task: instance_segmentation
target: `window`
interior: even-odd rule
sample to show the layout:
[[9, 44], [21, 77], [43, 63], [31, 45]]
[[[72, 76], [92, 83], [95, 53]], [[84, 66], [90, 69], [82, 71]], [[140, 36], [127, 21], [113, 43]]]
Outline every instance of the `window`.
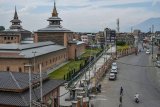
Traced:
[[6, 40], [6, 37], [4, 37], [4, 40]]
[[19, 68], [19, 72], [22, 72], [22, 70], [20, 66]]
[[51, 58], [50, 60], [50, 64], [52, 62]]
[[11, 68], [7, 67], [7, 71], [10, 71], [10, 69]]
[[11, 40], [13, 40], [13, 37], [11, 37]]
[[10, 37], [8, 37], [8, 40], [10, 40]]

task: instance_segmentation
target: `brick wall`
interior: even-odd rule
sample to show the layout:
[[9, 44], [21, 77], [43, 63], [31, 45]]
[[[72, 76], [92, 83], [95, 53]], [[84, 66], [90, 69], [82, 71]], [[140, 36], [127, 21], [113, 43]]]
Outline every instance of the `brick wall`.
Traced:
[[[44, 71], [58, 65], [59, 64], [60, 64], [68, 60], [68, 54], [66, 50], [67, 49], [64, 49], [62, 50], [50, 53], [45, 55], [40, 55], [42, 56], [35, 57], [35, 72], [39, 72], [39, 64], [42, 64], [42, 71]], [[34, 65], [34, 58], [28, 59], [30, 58], [0, 58], [0, 71], [8, 71], [6, 70], [10, 71], [23, 72], [28, 72], [28, 68], [23, 66], [26, 64], [32, 63], [30, 64]], [[32, 72], [34, 70], [33, 66], [32, 68]]]

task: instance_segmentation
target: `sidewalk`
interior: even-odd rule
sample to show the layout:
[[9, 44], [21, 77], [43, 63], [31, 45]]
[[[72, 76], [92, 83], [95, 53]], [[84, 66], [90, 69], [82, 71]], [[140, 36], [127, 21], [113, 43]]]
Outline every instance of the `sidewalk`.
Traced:
[[[84, 81], [85, 80], [91, 79], [95, 74], [97, 70], [101, 68], [102, 66], [106, 61], [107, 60], [111, 57], [111, 55], [107, 55], [107, 53], [104, 53], [97, 61], [94, 65], [90, 67], [91, 68], [87, 71], [86, 72], [85, 74], [76, 81], [72, 84], [74, 84], [76, 88], [78, 88], [80, 84], [80, 80], [82, 84]], [[68, 92], [68, 93], [61, 97], [60, 98], [60, 105], [62, 106], [66, 105], [70, 105], [71, 104], [71, 100], [70, 102], [64, 100], [67, 99], [68, 99], [70, 94], [66, 88], [62, 87], [61, 86], [60, 95], [62, 95], [66, 92]], [[108, 50], [110, 52], [111, 52], [115, 51], [115, 47], [111, 47], [113, 48]], [[95, 83], [92, 82], [89, 87], [95, 86], [94, 85]]]

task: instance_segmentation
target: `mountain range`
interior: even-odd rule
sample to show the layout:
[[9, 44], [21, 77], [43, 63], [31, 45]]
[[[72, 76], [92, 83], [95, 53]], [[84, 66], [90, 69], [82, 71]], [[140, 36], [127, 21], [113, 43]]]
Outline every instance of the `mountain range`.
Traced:
[[150, 18], [134, 26], [133, 25], [133, 30], [136, 29], [140, 29], [142, 33], [143, 32], [149, 32], [151, 29], [153, 24], [154, 26], [154, 33], [156, 31], [160, 31], [160, 17], [156, 18]]

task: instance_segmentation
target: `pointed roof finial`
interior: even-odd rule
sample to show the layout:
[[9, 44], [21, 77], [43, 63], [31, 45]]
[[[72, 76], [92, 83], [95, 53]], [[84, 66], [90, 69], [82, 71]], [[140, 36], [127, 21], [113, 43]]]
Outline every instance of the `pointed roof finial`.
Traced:
[[18, 19], [18, 13], [17, 15], [16, 5], [15, 8], [14, 19]]
[[58, 16], [57, 10], [56, 9], [56, 5], [55, 0], [54, 1], [54, 8], [52, 13], [52, 17]]

